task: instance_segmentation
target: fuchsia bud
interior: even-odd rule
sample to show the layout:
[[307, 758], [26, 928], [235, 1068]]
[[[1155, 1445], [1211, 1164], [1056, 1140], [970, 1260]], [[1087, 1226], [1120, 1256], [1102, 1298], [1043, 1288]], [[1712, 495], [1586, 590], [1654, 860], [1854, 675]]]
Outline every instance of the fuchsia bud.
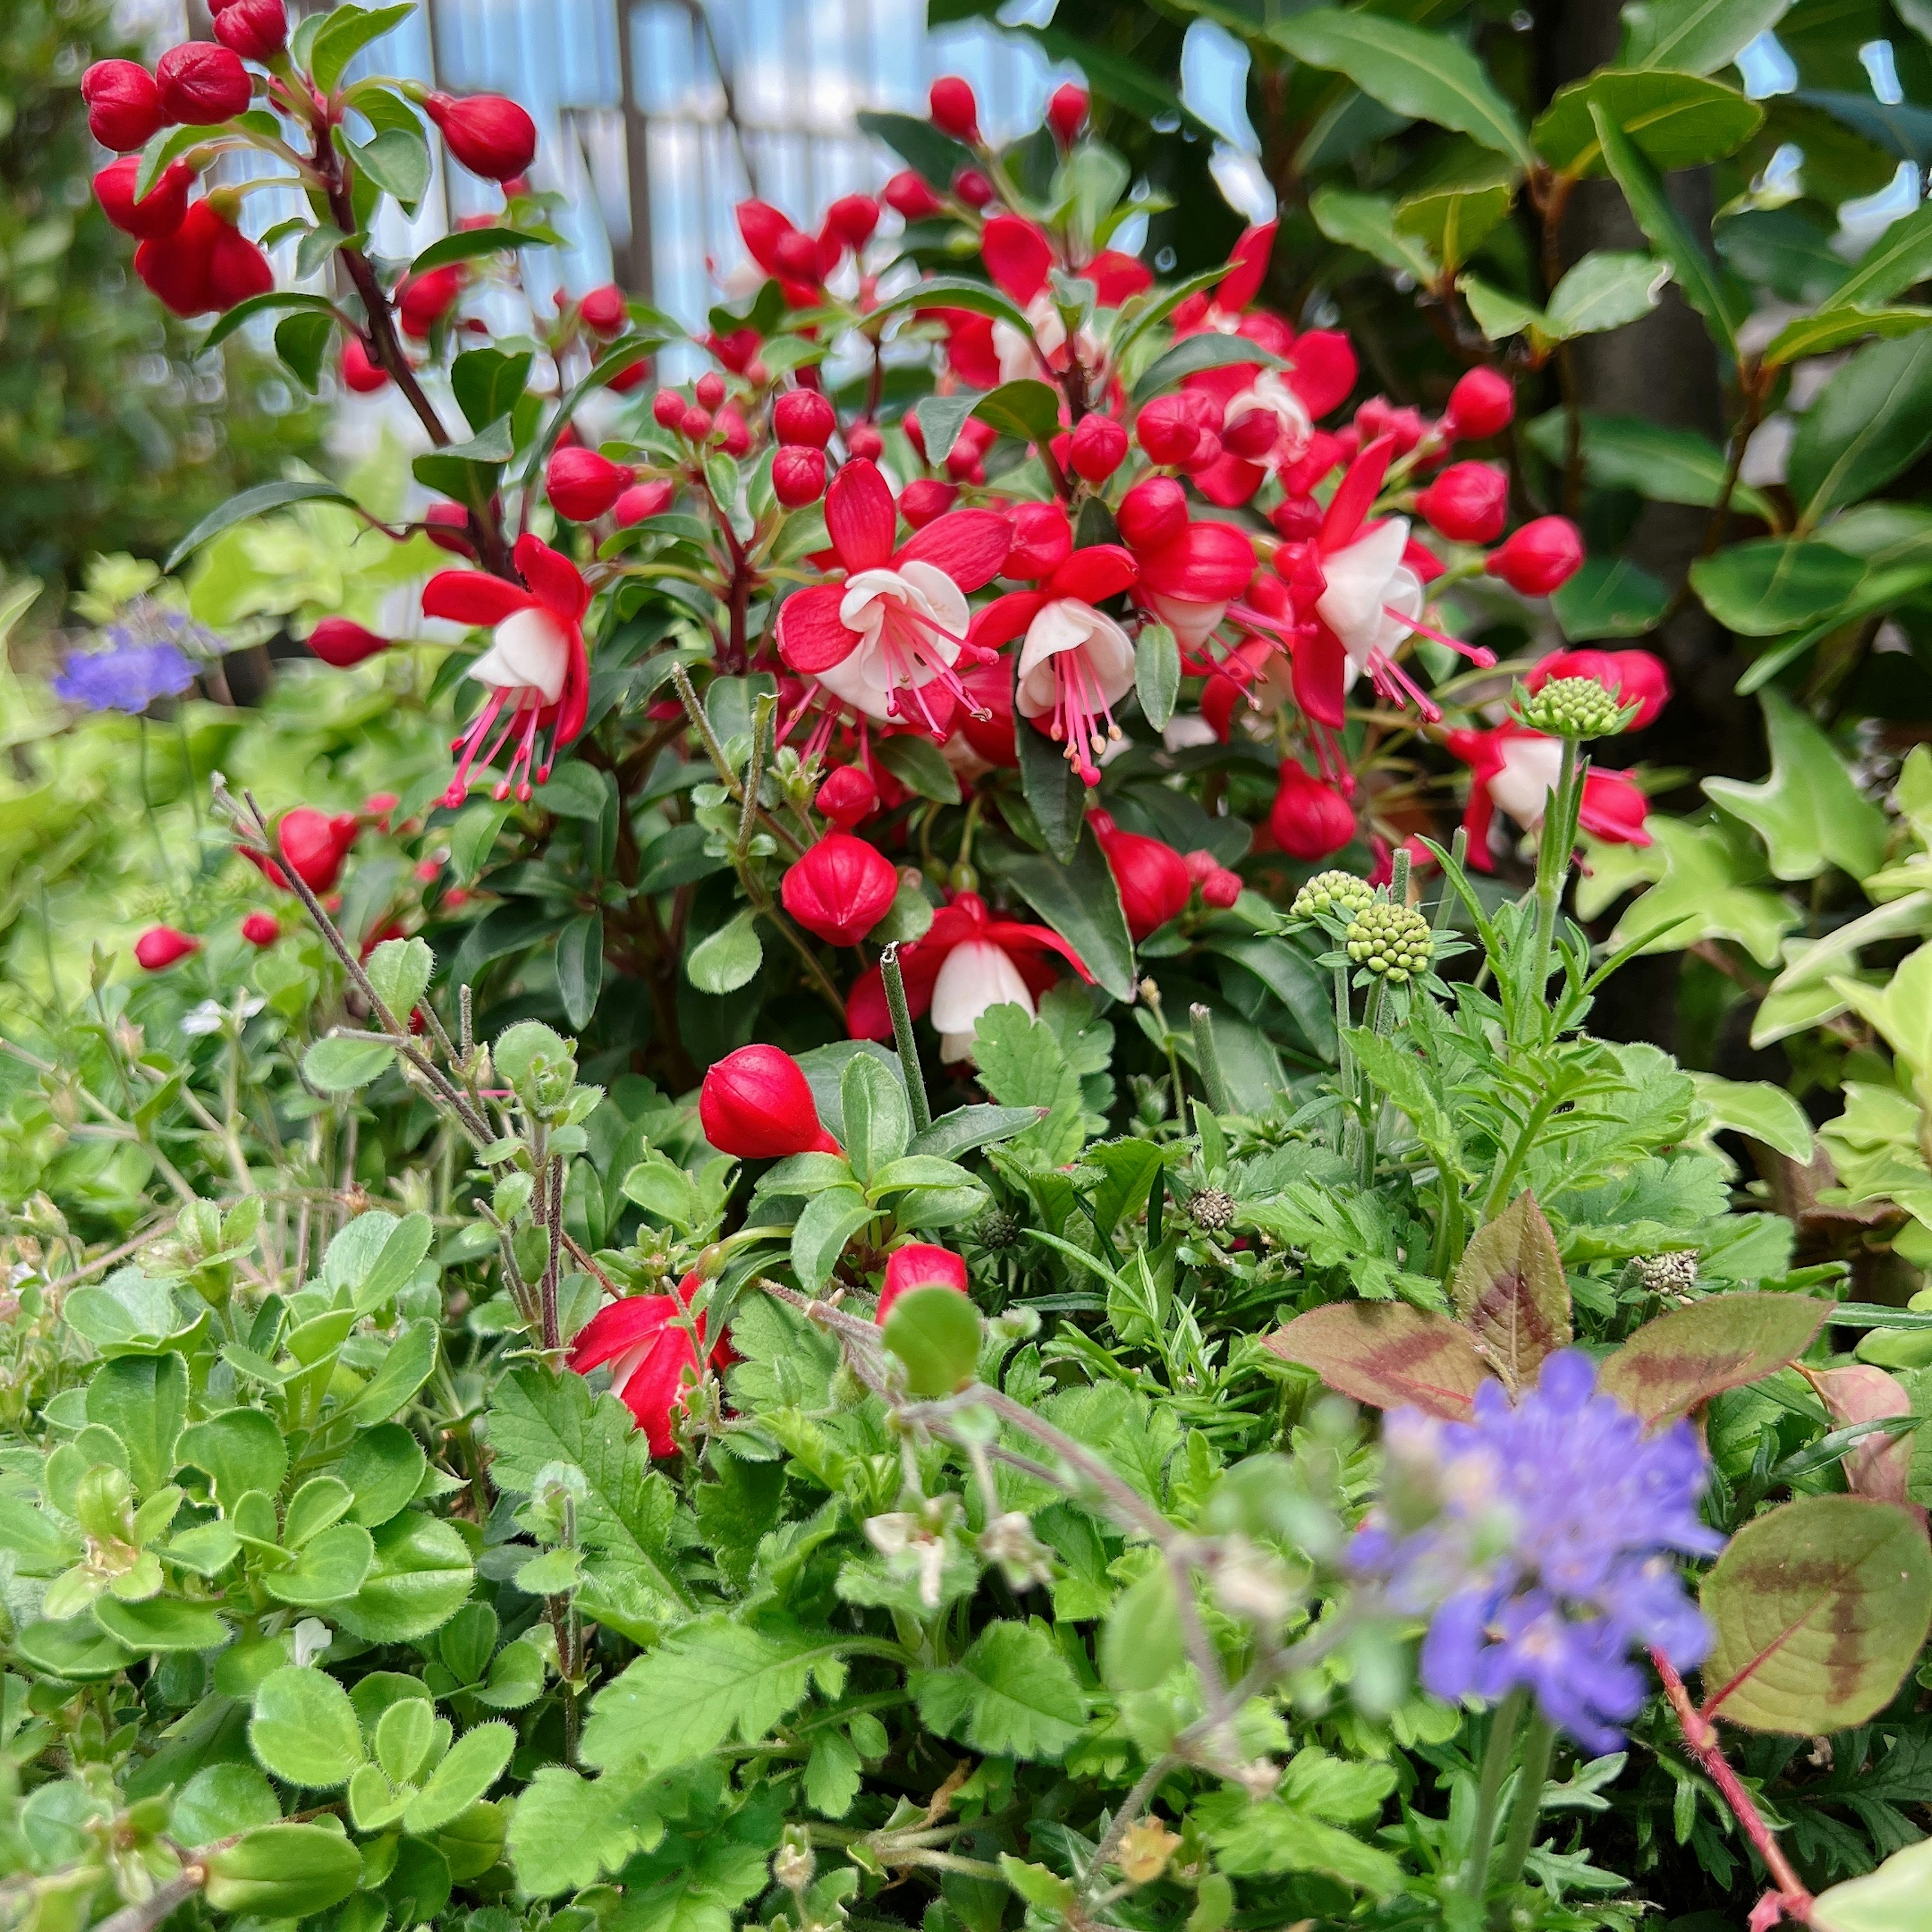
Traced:
[[977, 145], [980, 139], [976, 98], [972, 87], [964, 78], [956, 76], [942, 76], [933, 82], [929, 94], [929, 114], [934, 126], [953, 139], [967, 145]]
[[1072, 433], [1067, 459], [1076, 474], [1089, 483], [1102, 482], [1118, 470], [1126, 455], [1130, 442], [1124, 428], [1114, 418], [1096, 412], [1084, 416]]
[[159, 925], [142, 932], [135, 943], [134, 954], [138, 964], [148, 972], [160, 972], [200, 950], [202, 940], [169, 926]]
[[[272, 835], [272, 844], [290, 869], [317, 896], [330, 892], [338, 882], [343, 863], [362, 829], [361, 820], [354, 814], [327, 814], [314, 808], [296, 807], [283, 815]], [[274, 885], [290, 890], [290, 881], [281, 866], [244, 847], [242, 854]]]
[[87, 108], [89, 130], [101, 146], [124, 154], [140, 148], [166, 122], [154, 77], [140, 64], [123, 58], [94, 62], [83, 74], [80, 92]]
[[867, 194], [851, 194], [834, 201], [826, 210], [826, 226], [848, 246], [856, 251], [863, 248], [876, 229], [880, 214], [879, 202]]
[[897, 871], [881, 852], [866, 841], [842, 831], [830, 832], [803, 853], [787, 872], [782, 884], [781, 898], [787, 913], [814, 935], [834, 945], [856, 945], [886, 914], [898, 891]]
[[1520, 527], [1487, 560], [1485, 570], [1524, 596], [1548, 596], [1574, 574], [1583, 561], [1584, 552], [1580, 531], [1568, 518], [1552, 515], [1538, 518]]
[[230, 0], [214, 13], [213, 30], [218, 40], [239, 57], [266, 64], [286, 45], [290, 27], [283, 0]]
[[670, 506], [675, 495], [675, 485], [668, 479], [658, 479], [634, 484], [620, 494], [614, 506], [614, 518], [620, 528], [627, 528], [664, 512]]
[[854, 764], [834, 768], [820, 785], [814, 801], [815, 808], [842, 832], [849, 832], [878, 809], [880, 800], [877, 784], [863, 766]]
[[963, 204], [976, 210], [988, 206], [994, 197], [994, 190], [986, 176], [976, 169], [962, 169], [955, 177], [952, 184], [954, 195]]
[[1451, 436], [1464, 440], [1482, 440], [1496, 435], [1512, 421], [1514, 409], [1514, 391], [1510, 380], [1498, 372], [1484, 367], [1466, 371], [1453, 388], [1443, 418], [1443, 427]]
[[94, 194], [109, 221], [119, 230], [145, 240], [172, 236], [180, 227], [186, 214], [189, 190], [194, 179], [194, 171], [184, 163], [175, 162], [163, 172], [146, 196], [136, 200], [135, 192], [142, 165], [140, 157], [131, 154], [112, 162], [93, 177]]
[[1221, 434], [1226, 448], [1247, 461], [1258, 461], [1271, 452], [1280, 436], [1280, 422], [1270, 410], [1250, 409], [1227, 424]]
[[827, 476], [826, 454], [821, 448], [785, 445], [774, 452], [772, 471], [773, 494], [782, 506], [794, 510], [817, 502], [825, 490]]
[[1183, 856], [1160, 840], [1119, 830], [1105, 814], [1096, 814], [1096, 833], [1117, 886], [1130, 936], [1137, 944], [1184, 909], [1192, 892], [1193, 882]]
[[1323, 506], [1310, 496], [1288, 496], [1269, 514], [1269, 521], [1285, 540], [1299, 542], [1317, 536], [1324, 518]]
[[836, 412], [830, 400], [818, 391], [800, 388], [782, 393], [772, 404], [773, 433], [780, 445], [824, 448], [837, 427]]
[[944, 212], [944, 204], [919, 173], [908, 169], [892, 176], [882, 191], [881, 199], [908, 223], [925, 220]]
[[959, 496], [958, 485], [951, 482], [927, 478], [916, 478], [905, 486], [898, 499], [899, 512], [912, 529], [919, 530], [949, 510]]
[[272, 271], [263, 252], [204, 200], [190, 205], [175, 233], [144, 240], [135, 252], [136, 275], [174, 313], [185, 316], [214, 310], [223, 312], [252, 296], [266, 292], [274, 286]]
[[558, 448], [550, 457], [545, 473], [545, 489], [557, 514], [573, 522], [589, 522], [610, 511], [625, 490], [635, 481], [635, 471], [630, 466], [610, 460], [593, 450], [580, 447]]
[[1184, 392], [1157, 398], [1142, 411], [1136, 427], [1137, 438], [1151, 461], [1164, 466], [1192, 464], [1202, 456], [1204, 442], [1212, 438], [1216, 456], [1219, 454], [1219, 437], [1207, 418], [1219, 413], [1210, 398], [1199, 392]]
[[424, 512], [424, 533], [431, 543], [452, 554], [470, 557], [476, 556], [476, 550], [469, 535], [470, 514], [463, 506], [452, 502], [432, 502]]
[[876, 1322], [883, 1327], [898, 1298], [916, 1288], [938, 1286], [964, 1294], [968, 1293], [967, 1269], [962, 1257], [937, 1244], [910, 1243], [893, 1251], [889, 1257], [875, 1315]]
[[1123, 499], [1117, 517], [1124, 540], [1135, 550], [1160, 548], [1178, 538], [1186, 528], [1189, 520], [1186, 496], [1182, 486], [1172, 478], [1149, 477], [1134, 485]]
[[1061, 150], [1070, 149], [1087, 120], [1090, 104], [1086, 90], [1070, 82], [1057, 88], [1049, 99], [1046, 112], [1046, 122]]
[[1280, 765], [1277, 794], [1270, 812], [1269, 827], [1277, 848], [1292, 857], [1312, 863], [1346, 847], [1356, 835], [1356, 824], [1353, 810], [1336, 789], [1310, 775], [1298, 760], [1290, 758]]
[[427, 340], [434, 326], [449, 313], [460, 297], [464, 281], [460, 265], [452, 264], [406, 279], [398, 290], [398, 306], [403, 334], [418, 340]]
[[854, 426], [846, 434], [845, 441], [849, 455], [853, 458], [875, 461], [884, 452], [884, 438], [874, 424], [862, 422]]
[[694, 386], [694, 392], [697, 403], [701, 407], [715, 413], [724, 400], [727, 392], [723, 378], [714, 371], [709, 371], [698, 379]]
[[614, 336], [622, 332], [628, 316], [623, 292], [614, 284], [605, 284], [587, 292], [578, 302], [578, 314], [585, 327], [602, 336]]
[[248, 109], [253, 83], [239, 57], [227, 46], [191, 40], [170, 49], [156, 64], [155, 80], [161, 111], [166, 122], [196, 126], [211, 126], [226, 122]]
[[1047, 576], [1066, 560], [1072, 550], [1072, 528], [1066, 513], [1058, 503], [1028, 502], [1015, 506], [1012, 514], [1013, 540], [1002, 568], [1003, 575], [1024, 580]]
[[337, 668], [349, 668], [389, 648], [392, 641], [346, 618], [333, 616], [320, 620], [310, 633], [308, 641], [311, 653], [322, 662]]
[[459, 99], [442, 93], [433, 93], [424, 101], [424, 111], [442, 132], [447, 147], [457, 160], [474, 174], [502, 183], [522, 175], [533, 158], [538, 140], [534, 122], [522, 106], [500, 95], [482, 94]]
[[344, 338], [338, 362], [339, 374], [345, 386], [355, 393], [368, 394], [380, 392], [391, 380], [388, 371], [371, 356], [368, 345], [359, 335], [350, 334]]
[[660, 427], [674, 432], [680, 431], [688, 404], [677, 390], [665, 388], [659, 391], [653, 398], [652, 409], [652, 418]]
[[1472, 544], [1491, 543], [1501, 536], [1507, 518], [1508, 483], [1506, 473], [1492, 464], [1466, 460], [1448, 466], [1416, 499], [1416, 506], [1434, 530], [1451, 541]]
[[273, 914], [264, 910], [257, 910], [246, 916], [241, 922], [241, 935], [248, 943], [259, 948], [264, 948], [275, 943], [280, 935], [280, 926]]
[[740, 1048], [713, 1064], [704, 1076], [699, 1102], [700, 1121], [706, 1139], [721, 1152], [740, 1158], [776, 1159], [806, 1151], [841, 1152], [838, 1144], [820, 1124], [809, 1084], [797, 1062], [778, 1048], [755, 1043]]
[[736, 406], [728, 404], [718, 412], [715, 423], [726, 454], [735, 458], [744, 456], [751, 447], [750, 429], [742, 412]]
[[680, 432], [686, 439], [696, 443], [702, 443], [708, 439], [713, 427], [713, 418], [709, 412], [702, 407], [694, 404], [684, 410], [678, 425]]

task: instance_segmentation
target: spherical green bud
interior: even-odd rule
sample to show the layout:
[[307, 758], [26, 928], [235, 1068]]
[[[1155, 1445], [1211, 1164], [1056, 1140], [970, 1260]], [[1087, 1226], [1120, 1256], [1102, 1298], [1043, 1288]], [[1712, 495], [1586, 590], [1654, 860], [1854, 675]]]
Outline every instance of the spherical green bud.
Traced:
[[1626, 708], [1616, 695], [1595, 679], [1582, 676], [1552, 680], [1522, 704], [1520, 713], [1525, 724], [1556, 736], [1582, 740], [1614, 734], [1622, 728]]
[[1329, 870], [1318, 874], [1301, 886], [1291, 906], [1292, 916], [1304, 918], [1330, 911], [1351, 916], [1374, 901], [1373, 889], [1364, 880], [1342, 870]]
[[1347, 929], [1345, 942], [1350, 959], [1398, 986], [1427, 971], [1432, 955], [1433, 936], [1427, 919], [1414, 909], [1378, 901], [1359, 909]]

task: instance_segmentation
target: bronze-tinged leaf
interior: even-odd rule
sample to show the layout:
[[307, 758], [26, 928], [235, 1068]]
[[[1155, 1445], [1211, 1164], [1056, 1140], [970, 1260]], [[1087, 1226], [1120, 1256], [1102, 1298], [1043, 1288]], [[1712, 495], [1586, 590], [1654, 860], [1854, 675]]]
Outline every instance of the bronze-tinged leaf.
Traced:
[[1844, 1495], [1805, 1497], [1756, 1518], [1737, 1534], [1703, 1582], [1701, 1601], [1714, 1640], [1703, 1670], [1707, 1712], [1749, 1728], [1799, 1736], [1823, 1734], [1866, 1721], [1890, 1702], [1932, 1628], [1932, 1548], [1916, 1512], [1900, 1505]]
[[1328, 1388], [1370, 1406], [1384, 1408], [1408, 1405], [1448, 1420], [1467, 1420], [1474, 1393], [1490, 1377], [1467, 1330], [1444, 1317], [1399, 1303], [1338, 1303], [1305, 1312], [1264, 1340], [1263, 1346], [1282, 1359], [1314, 1370]]
[[[1838, 1369], [1803, 1371], [1826, 1404], [1834, 1424], [1840, 1427], [1912, 1414], [1913, 1404], [1904, 1384], [1880, 1367], [1856, 1363]], [[1876, 1431], [1853, 1444], [1842, 1462], [1848, 1490], [1853, 1494], [1895, 1503], [1907, 1503], [1913, 1444], [1911, 1433]]]
[[1450, 1289], [1457, 1309], [1472, 1334], [1476, 1350], [1514, 1394], [1534, 1379], [1544, 1358], [1569, 1344], [1572, 1334], [1570, 1298], [1555, 1237], [1532, 1192], [1526, 1191], [1472, 1238]]
[[1719, 1392], [1759, 1379], [1797, 1359], [1816, 1336], [1830, 1305], [1795, 1294], [1746, 1292], [1717, 1296], [1662, 1316], [1640, 1328], [1600, 1365], [1598, 1384], [1649, 1424], [1660, 1424], [1685, 1413]]

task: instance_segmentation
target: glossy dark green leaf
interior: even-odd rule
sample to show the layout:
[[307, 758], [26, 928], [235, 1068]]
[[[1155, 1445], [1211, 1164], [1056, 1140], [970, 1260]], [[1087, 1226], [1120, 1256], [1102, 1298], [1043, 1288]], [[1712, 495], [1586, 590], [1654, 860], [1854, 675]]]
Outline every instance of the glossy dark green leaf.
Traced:
[[1030, 854], [1008, 860], [1001, 868], [1001, 876], [1022, 893], [1037, 913], [1078, 952], [1096, 981], [1120, 999], [1131, 1000], [1135, 984], [1132, 945], [1112, 875], [1090, 826], [1081, 828], [1070, 859], [1064, 864], [1051, 856]]
[[1606, 169], [1601, 146], [1592, 118], [1592, 106], [1600, 107], [1654, 166], [1663, 171], [1706, 165], [1732, 153], [1755, 133], [1764, 118], [1762, 109], [1734, 88], [1694, 73], [1654, 69], [1636, 72], [1605, 70], [1560, 90], [1531, 130], [1538, 150], [1549, 163], [1574, 178], [1602, 174]]
[[1799, 421], [1786, 465], [1789, 488], [1803, 508], [1803, 524], [1813, 526], [1835, 510], [1862, 500], [1900, 474], [1932, 446], [1932, 336], [1916, 332], [1903, 338], [1875, 343], [1861, 350], [1835, 373]]

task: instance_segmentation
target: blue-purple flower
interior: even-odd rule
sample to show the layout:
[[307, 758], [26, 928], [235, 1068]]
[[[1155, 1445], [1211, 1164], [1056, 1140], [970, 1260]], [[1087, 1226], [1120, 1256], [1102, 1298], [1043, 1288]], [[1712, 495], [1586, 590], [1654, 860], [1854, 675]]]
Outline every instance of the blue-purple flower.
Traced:
[[69, 656], [62, 673], [52, 683], [55, 694], [65, 701], [93, 710], [116, 710], [139, 716], [159, 697], [176, 695], [188, 688], [196, 676], [196, 665], [181, 646], [184, 643], [204, 646], [211, 652], [218, 647], [212, 634], [181, 612], [145, 596], [135, 598], [120, 612], [120, 620], [106, 627], [106, 649]]
[[1453, 1702], [1472, 1695], [1492, 1702], [1519, 1687], [1532, 1694], [1544, 1715], [1593, 1750], [1609, 1750], [1642, 1704], [1646, 1678], [1629, 1658], [1633, 1648], [1655, 1646], [1680, 1670], [1696, 1664], [1708, 1648], [1708, 1631], [1679, 1575], [1677, 1556], [1714, 1554], [1724, 1540], [1698, 1520], [1696, 1503], [1706, 1480], [1704, 1454], [1686, 1423], [1654, 1434], [1611, 1396], [1596, 1391], [1594, 1366], [1582, 1354], [1566, 1350], [1547, 1358], [1538, 1385], [1513, 1406], [1501, 1383], [1488, 1383], [1475, 1396], [1472, 1421], [1453, 1424], [1406, 1409], [1390, 1414], [1384, 1432], [1388, 1474], [1383, 1502], [1359, 1532], [1352, 1555], [1357, 1573], [1380, 1584], [1391, 1608], [1431, 1619], [1421, 1654], [1421, 1680], [1431, 1693]]

